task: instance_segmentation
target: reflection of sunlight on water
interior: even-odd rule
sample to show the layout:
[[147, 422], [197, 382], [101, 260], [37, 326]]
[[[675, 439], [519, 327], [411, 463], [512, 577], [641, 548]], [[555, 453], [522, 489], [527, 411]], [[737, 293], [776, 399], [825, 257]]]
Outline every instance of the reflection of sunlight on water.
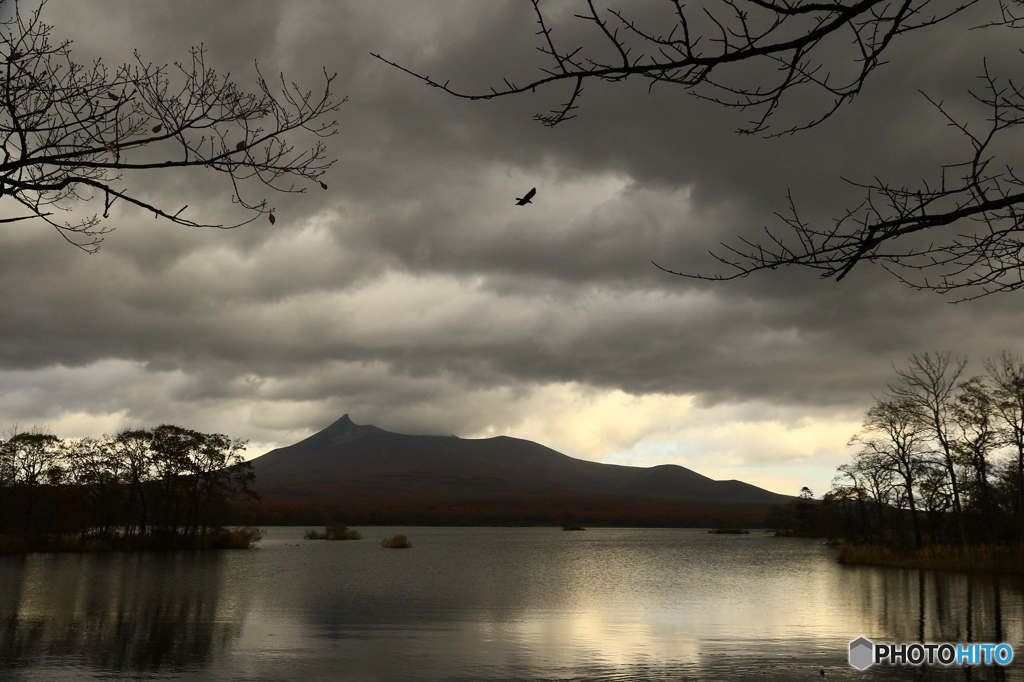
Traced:
[[590, 537], [617, 535], [606, 547], [597, 541], [565, 560], [563, 583], [572, 589], [564, 595], [561, 607], [573, 615], [563, 626], [575, 644], [591, 643], [614, 661], [628, 661], [641, 653], [654, 657], [696, 661], [700, 641], [724, 640], [739, 646], [763, 647], [766, 640], [775, 641], [845, 637], [854, 623], [836, 622], [832, 606], [838, 593], [843, 591], [834, 568], [826, 563], [830, 557], [817, 546], [811, 546], [812, 558], [817, 560], [813, 571], [799, 565], [785, 566], [771, 553], [779, 548], [780, 541], [762, 536], [725, 537], [660, 531], [662, 543], [622, 547], [617, 540], [645, 531], [595, 531]]
[[310, 634], [303, 623], [279, 612], [268, 614], [257, 601], [245, 620], [242, 634], [237, 643], [237, 649], [253, 652], [263, 657], [290, 658], [306, 654], [310, 651]]
[[[191, 680], [292, 679], [388, 680], [633, 679], [817, 679], [820, 668], [833, 677], [855, 679], [845, 660], [847, 643], [860, 634], [882, 641], [916, 640], [922, 630], [929, 641], [1021, 640], [1024, 589], [1018, 579], [838, 566], [831, 550], [813, 541], [747, 536], [716, 536], [691, 530], [599, 529], [573, 535], [553, 529], [461, 528], [363, 529], [366, 538], [406, 531], [414, 541], [414, 550], [383, 550], [374, 542], [301, 542], [302, 529], [274, 528], [259, 551], [235, 552], [0, 557], [0, 679], [66, 679], [141, 674]], [[892, 671], [876, 670], [870, 678], [901, 677]], [[1017, 668], [1006, 679], [1022, 679]]]
[[615, 666], [622, 666], [645, 662], [655, 663], [672, 660], [695, 664], [699, 658], [700, 650], [695, 639], [679, 636], [678, 628], [660, 623], [611, 617], [606, 613], [598, 611], [580, 613], [561, 618], [555, 617], [539, 618], [515, 625], [504, 633], [504, 637], [517, 639], [537, 662], [545, 661], [564, 667], [577, 667], [596, 664]]
[[[416, 553], [382, 553], [368, 545], [316, 546], [296, 555], [311, 570], [329, 560], [332, 574], [320, 571], [316, 595], [303, 595], [301, 588], [275, 590], [274, 596], [256, 605], [246, 623], [245, 648], [269, 665], [299, 650], [345, 673], [343, 679], [496, 679], [543, 678], [572, 679], [702, 678], [706, 677], [784, 679], [815, 673], [825, 666], [839, 678], [854, 672], [844, 664], [846, 643], [863, 633], [892, 641], [893, 625], [913, 628], [917, 612], [916, 587], [887, 569], [855, 569], [835, 565], [832, 550], [812, 541], [778, 540], [761, 536], [721, 537], [693, 531], [597, 529], [575, 536], [548, 529], [416, 529]], [[962, 619], [965, 606], [947, 610], [947, 619]]]

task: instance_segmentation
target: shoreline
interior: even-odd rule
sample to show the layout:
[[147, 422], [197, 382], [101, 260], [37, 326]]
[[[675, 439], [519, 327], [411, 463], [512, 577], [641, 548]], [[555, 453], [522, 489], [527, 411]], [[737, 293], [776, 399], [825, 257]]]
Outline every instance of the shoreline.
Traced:
[[863, 545], [842, 543], [837, 560], [839, 564], [850, 565], [886, 566], [898, 568], [1014, 574], [1024, 574], [1024, 545], [1019, 544], [1001, 545], [988, 544], [972, 545], [930, 545], [917, 550], [911, 548], [901, 549], [878, 545]]
[[263, 536], [263, 531], [257, 528], [225, 528], [191, 539], [179, 536], [111, 537], [88, 537], [75, 536], [35, 537], [0, 535], [0, 556], [18, 555], [40, 553], [89, 553], [139, 551], [191, 551], [213, 549], [253, 549]]

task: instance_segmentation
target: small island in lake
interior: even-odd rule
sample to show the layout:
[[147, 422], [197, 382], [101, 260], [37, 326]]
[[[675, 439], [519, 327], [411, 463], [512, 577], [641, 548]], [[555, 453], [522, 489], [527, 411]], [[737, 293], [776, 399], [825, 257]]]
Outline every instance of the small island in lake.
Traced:
[[393, 548], [397, 549], [406, 548], [411, 548], [412, 544], [405, 535], [397, 535], [384, 538], [381, 543], [382, 548]]
[[350, 530], [344, 523], [332, 523], [326, 525], [323, 533], [312, 530], [305, 531], [305, 539], [316, 540], [358, 540], [362, 539], [362, 535], [358, 531]]
[[165, 424], [151, 429], [126, 430], [103, 438], [62, 439], [39, 428], [0, 438], [0, 553], [117, 551], [122, 550], [243, 549], [255, 546], [263, 532], [251, 524], [229, 530], [224, 526], [233, 503], [257, 499], [250, 486], [254, 479], [253, 466], [242, 457], [246, 441]]
[[562, 531], [582, 531], [586, 530], [583, 526], [579, 524], [573, 514], [568, 514], [564, 516], [562, 523]]

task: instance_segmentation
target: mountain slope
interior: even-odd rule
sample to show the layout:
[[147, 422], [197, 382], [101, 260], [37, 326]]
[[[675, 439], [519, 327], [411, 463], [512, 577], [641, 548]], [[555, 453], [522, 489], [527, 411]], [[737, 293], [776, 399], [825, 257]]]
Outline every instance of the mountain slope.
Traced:
[[515, 505], [523, 507], [588, 500], [629, 501], [651, 505], [682, 502], [779, 504], [792, 499], [739, 481], [716, 481], [678, 465], [664, 465], [648, 468], [612, 465], [576, 459], [530, 441], [502, 436], [486, 439], [462, 439], [452, 436], [416, 436], [391, 433], [370, 425], [355, 425], [347, 414], [327, 428], [294, 445], [274, 450], [252, 461], [257, 475], [256, 488], [266, 502], [273, 502], [420, 507], [425, 505], [478, 503], [489, 507]]

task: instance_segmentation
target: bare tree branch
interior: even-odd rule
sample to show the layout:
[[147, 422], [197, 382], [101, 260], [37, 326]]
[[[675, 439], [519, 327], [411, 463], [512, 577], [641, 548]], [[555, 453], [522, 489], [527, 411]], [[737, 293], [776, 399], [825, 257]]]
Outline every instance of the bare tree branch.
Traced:
[[[379, 59], [451, 95], [472, 100], [511, 96], [563, 83], [572, 85], [571, 97], [549, 113], [534, 118], [551, 127], [576, 116], [584, 81], [618, 82], [634, 77], [678, 85], [694, 96], [728, 107], [752, 111], [754, 117], [741, 132], [777, 136], [819, 125], [858, 94], [897, 36], [940, 23], [974, 4], [978, 0], [868, 0], [824, 2], [813, 0], [711, 0], [691, 8], [681, 0], [665, 0], [665, 12], [652, 29], [629, 17], [626, 10], [605, 8], [590, 0], [578, 18], [595, 28], [594, 40], [568, 49], [558, 47], [540, 0], [532, 0], [543, 43], [538, 49], [552, 60], [552, 66], [527, 83], [479, 93], [465, 92], [376, 55]], [[937, 176], [909, 186], [878, 178], [850, 183], [864, 192], [861, 201], [825, 226], [804, 221], [790, 195], [788, 213], [778, 215], [782, 225], [765, 231], [761, 240], [739, 238], [711, 255], [728, 268], [727, 273], [694, 274], [656, 265], [669, 274], [720, 282], [786, 266], [804, 267], [841, 282], [859, 263], [877, 263], [912, 287], [957, 295], [955, 300], [968, 300], [992, 293], [1024, 289], [1024, 179], [1017, 175], [1011, 160], [998, 161], [998, 151], [1015, 149], [1008, 139], [1024, 121], [1024, 91], [1013, 82], [991, 75], [986, 64], [982, 72], [983, 91], [970, 95], [990, 112], [980, 134], [977, 127], [954, 118], [940, 101], [928, 100], [969, 146], [969, 154], [940, 168]], [[807, 120], [775, 129], [773, 119], [787, 94], [806, 87], [825, 93], [832, 101]], [[977, 27], [1024, 27], [1018, 3], [1001, 2], [999, 20]]]
[[[708, 280], [730, 280], [792, 264], [817, 270], [823, 278], [843, 279], [860, 261], [878, 263], [911, 287], [946, 293], [956, 292], [959, 302], [1002, 291], [1015, 291], [1024, 287], [1024, 182], [1009, 163], [995, 170], [996, 149], [1004, 137], [1024, 122], [1024, 92], [1015, 83], [994, 78], [985, 66], [983, 77], [984, 92], [970, 94], [990, 111], [983, 134], [973, 134], [968, 124], [951, 116], [940, 102], [931, 102], [970, 146], [970, 156], [961, 162], [945, 165], [933, 184], [923, 180], [918, 187], [895, 186], [879, 179], [866, 183], [850, 183], [865, 190], [863, 201], [827, 227], [815, 227], [801, 220], [791, 202], [789, 215], [781, 216], [785, 229], [766, 230], [767, 242], [757, 243], [742, 240], [739, 247], [723, 245], [725, 252], [711, 255], [732, 270], [727, 274], [701, 275], [662, 269], [675, 275]], [[908, 238], [927, 232], [929, 241]]]
[[[7, 0], [15, 5], [13, 16], [0, 25], [0, 198], [21, 204], [31, 215], [2, 222], [36, 218], [45, 221], [76, 247], [94, 253], [110, 227], [103, 222], [114, 202], [121, 200], [179, 225], [228, 229], [248, 223], [274, 210], [262, 196], [249, 196], [256, 186], [280, 192], [302, 192], [332, 165], [320, 139], [307, 149], [297, 149], [287, 140], [291, 133], [325, 138], [337, 133], [336, 121], [326, 119], [346, 100], [335, 101], [331, 89], [335, 76], [324, 72], [322, 91], [305, 90], [281, 77], [273, 90], [257, 67], [256, 90], [247, 92], [206, 65], [203, 47], [192, 48], [189, 61], [156, 67], [136, 53], [134, 62], [110, 70], [99, 60], [87, 67], [72, 60], [69, 41], [50, 45], [51, 28], [40, 20], [45, 1], [31, 13], [21, 13], [17, 0]], [[124, 175], [197, 166], [226, 174], [234, 191], [233, 202], [250, 215], [232, 223], [207, 223], [158, 207], [138, 197], [126, 185]], [[103, 214], [80, 215], [81, 205], [102, 196]]]
[[[674, 18], [668, 28], [647, 29], [618, 9], [603, 8], [588, 0], [586, 12], [575, 17], [594, 26], [598, 33], [594, 45], [577, 45], [569, 49], [557, 48], [540, 0], [532, 0], [543, 43], [538, 49], [552, 60], [552, 66], [541, 69], [544, 75], [517, 86], [504, 78], [504, 86], [483, 92], [466, 92], [374, 53], [376, 58], [450, 95], [471, 100], [486, 100], [529, 92], [563, 82], [572, 83], [571, 97], [548, 114], [536, 114], [535, 119], [550, 127], [573, 118], [584, 80], [618, 82], [635, 77], [679, 85], [697, 96], [729, 107], [759, 111], [743, 133], [765, 133], [784, 93], [804, 85], [818, 88], [832, 97], [833, 103], [815, 119], [771, 134], [787, 133], [818, 124], [859, 93], [869, 74], [883, 62], [881, 56], [896, 36], [938, 23], [976, 3], [979, 0], [859, 0], [851, 3], [754, 0], [713, 0], [694, 10], [681, 0], [665, 0]], [[827, 43], [838, 45], [844, 35], [850, 74], [842, 78], [811, 57]], [[762, 77], [752, 79], [737, 75], [726, 67], [745, 62]], [[616, 59], [610, 62], [600, 56], [602, 44], [611, 46]]]

